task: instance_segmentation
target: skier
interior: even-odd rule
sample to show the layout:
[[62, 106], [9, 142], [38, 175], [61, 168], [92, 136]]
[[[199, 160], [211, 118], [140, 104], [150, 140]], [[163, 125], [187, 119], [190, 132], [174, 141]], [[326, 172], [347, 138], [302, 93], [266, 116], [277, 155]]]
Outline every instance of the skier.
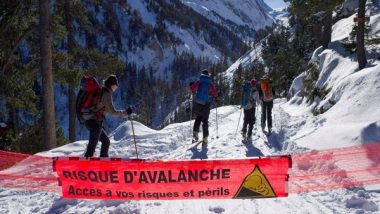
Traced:
[[274, 95], [275, 93], [270, 81], [269, 78], [268, 74], [265, 74], [261, 79], [259, 87], [259, 93], [260, 99], [262, 103], [262, 110], [261, 127], [264, 133], [265, 132], [266, 120], [268, 123], [268, 134], [270, 135], [272, 131], [272, 112]]
[[[245, 141], [251, 141], [252, 139], [252, 134], [253, 126], [255, 123], [256, 118], [255, 113], [256, 105], [258, 105], [259, 101], [259, 95], [257, 89], [257, 82], [254, 78], [250, 81], [245, 81], [243, 85], [243, 89], [241, 102], [241, 106], [244, 110], [244, 121], [242, 130], [242, 134]], [[247, 133], [247, 126], [248, 128], [248, 136]]]
[[99, 140], [102, 142], [100, 154], [100, 157], [108, 157], [108, 153], [110, 142], [106, 132], [102, 126], [104, 120], [108, 113], [117, 116], [126, 116], [132, 114], [132, 110], [129, 106], [126, 111], [122, 110], [116, 110], [113, 105], [112, 97], [112, 93], [115, 92], [118, 86], [118, 78], [114, 75], [110, 75], [104, 82], [104, 86], [101, 90], [100, 99], [96, 102], [94, 113], [86, 119], [84, 123], [86, 128], [89, 130], [89, 141], [84, 157], [92, 157], [95, 151], [95, 149]]
[[210, 104], [209, 91], [211, 91], [216, 99], [218, 95], [215, 85], [212, 83], [207, 70], [203, 70], [198, 81], [190, 83], [190, 89], [192, 93], [196, 92], [195, 99], [194, 112], [196, 116], [195, 122], [193, 128], [193, 135], [194, 141], [198, 141], [199, 137], [198, 135], [200, 127], [200, 123], [202, 122], [203, 136], [202, 146], [207, 146], [209, 133], [208, 126], [208, 122], [210, 111]]

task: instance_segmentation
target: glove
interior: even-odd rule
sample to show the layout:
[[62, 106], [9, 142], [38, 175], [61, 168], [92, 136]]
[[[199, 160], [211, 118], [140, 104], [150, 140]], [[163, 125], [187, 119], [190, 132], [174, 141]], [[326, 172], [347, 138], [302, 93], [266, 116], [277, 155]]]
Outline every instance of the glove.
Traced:
[[131, 115], [132, 113], [132, 108], [130, 107], [128, 107], [126, 111], [128, 115]]
[[194, 83], [195, 82], [190, 82], [189, 84], [190, 88]]

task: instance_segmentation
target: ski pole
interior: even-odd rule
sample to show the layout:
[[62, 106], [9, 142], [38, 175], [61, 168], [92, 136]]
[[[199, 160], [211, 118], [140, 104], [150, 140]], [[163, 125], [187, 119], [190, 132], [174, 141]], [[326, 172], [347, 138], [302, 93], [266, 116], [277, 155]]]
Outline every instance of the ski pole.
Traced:
[[138, 156], [137, 146], [136, 141], [134, 129], [133, 122], [131, 118], [131, 117], [128, 116], [128, 117], [131, 122], [132, 129], [134, 141], [135, 146], [135, 150], [137, 159], [139, 159]]
[[236, 131], [235, 136], [236, 137], [238, 130], [239, 126], [242, 113], [243, 109], [242, 107], [241, 109], [238, 121], [238, 123]]
[[257, 122], [258, 110], [258, 105], [256, 101], [255, 106], [255, 128], [257, 132], [258, 129], [257, 124], [258, 126]]
[[217, 99], [216, 102], [216, 109], [215, 107], [216, 111], [216, 126], [217, 134], [216, 138], [218, 139], [219, 138], [218, 133], [218, 121], [217, 108]]
[[191, 123], [192, 119], [192, 114], [193, 108], [192, 110], [193, 106], [193, 94], [191, 91], [190, 100], [190, 131], [191, 129], [190, 133], [192, 134], [192, 121]]

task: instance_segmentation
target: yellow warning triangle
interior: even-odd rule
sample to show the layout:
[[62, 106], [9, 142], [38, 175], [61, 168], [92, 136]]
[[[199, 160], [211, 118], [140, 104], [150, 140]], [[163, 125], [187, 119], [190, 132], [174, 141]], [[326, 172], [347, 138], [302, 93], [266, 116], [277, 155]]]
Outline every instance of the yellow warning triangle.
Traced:
[[242, 184], [238, 190], [234, 197], [235, 199], [254, 198], [255, 198], [277, 197], [271, 186], [269, 182], [265, 176], [261, 171], [257, 165], [256, 165], [253, 171], [247, 176], [245, 178]]

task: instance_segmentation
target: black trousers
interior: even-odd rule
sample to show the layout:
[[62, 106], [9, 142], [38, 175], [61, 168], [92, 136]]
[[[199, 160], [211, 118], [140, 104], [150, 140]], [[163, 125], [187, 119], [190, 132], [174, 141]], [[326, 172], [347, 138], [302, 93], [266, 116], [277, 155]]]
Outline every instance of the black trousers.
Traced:
[[253, 127], [255, 123], [256, 118], [255, 115], [255, 107], [251, 107], [253, 108], [246, 110], [245, 108], [244, 111], [244, 120], [242, 132], [245, 133], [247, 132], [247, 127], [248, 129], [248, 136], [251, 136], [252, 134]]
[[98, 141], [100, 140], [102, 144], [101, 146], [100, 157], [108, 157], [108, 152], [110, 144], [110, 141], [105, 131], [102, 126], [103, 121], [99, 121], [93, 119], [85, 121], [85, 125], [86, 127], [89, 131], [90, 132], [89, 137], [89, 141], [85, 155], [85, 157], [93, 157]]
[[210, 106], [206, 104], [207, 105], [198, 104], [200, 103], [195, 103], [194, 110], [194, 112], [196, 116], [195, 122], [193, 127], [193, 131], [195, 132], [199, 132], [201, 121], [202, 123], [203, 138], [204, 137], [209, 137], [208, 122], [210, 111]]
[[273, 101], [267, 101], [269, 102], [263, 101], [262, 104], [262, 114], [261, 125], [264, 129], [265, 127], [266, 121], [268, 121], [268, 129], [271, 129], [272, 127], [272, 115]]

